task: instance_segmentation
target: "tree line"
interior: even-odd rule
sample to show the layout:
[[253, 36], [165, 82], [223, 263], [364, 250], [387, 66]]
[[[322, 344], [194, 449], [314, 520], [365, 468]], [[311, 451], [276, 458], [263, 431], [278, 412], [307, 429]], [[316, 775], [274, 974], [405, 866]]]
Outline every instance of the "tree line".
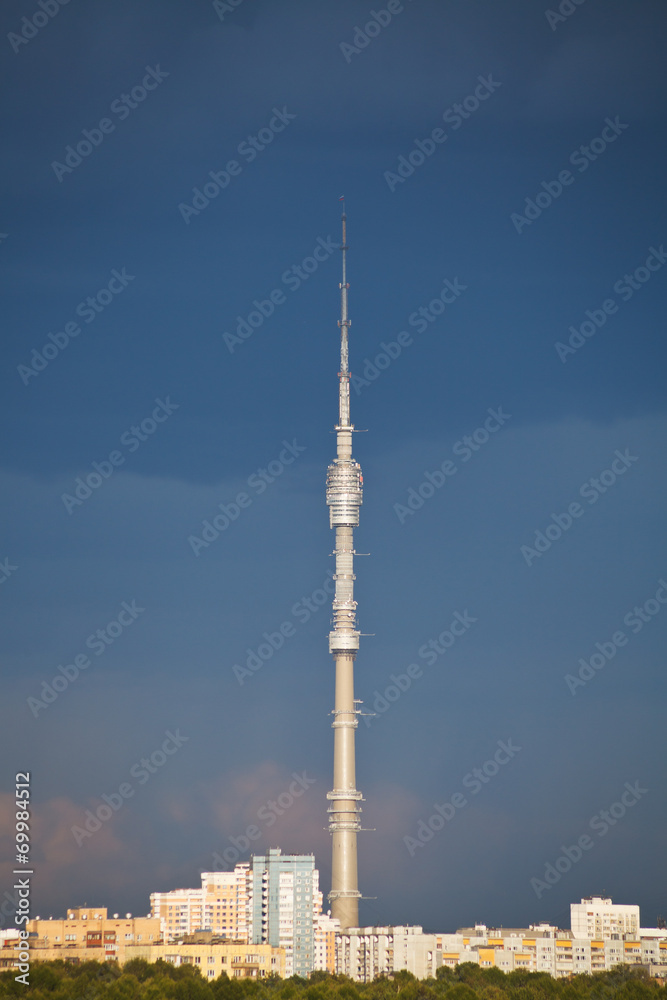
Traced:
[[392, 1000], [401, 993], [401, 1000], [667, 1000], [667, 987], [652, 979], [645, 968], [623, 966], [604, 972], [574, 975], [566, 979], [554, 979], [549, 974], [516, 970], [507, 974], [496, 968], [484, 969], [473, 963], [463, 963], [454, 968], [440, 967], [435, 978], [419, 980], [406, 970], [381, 977], [368, 984], [358, 984], [347, 977], [316, 971], [307, 979], [295, 976], [285, 980], [273, 975], [260, 980], [227, 977], [226, 972], [213, 981], [203, 978], [198, 967], [190, 965], [174, 966], [162, 960], [152, 963], [135, 958], [121, 967], [114, 963], [86, 962], [74, 965], [61, 960], [34, 964], [31, 968], [29, 986], [16, 982], [12, 971], [0, 972], [0, 997], [29, 997], [33, 1000]]

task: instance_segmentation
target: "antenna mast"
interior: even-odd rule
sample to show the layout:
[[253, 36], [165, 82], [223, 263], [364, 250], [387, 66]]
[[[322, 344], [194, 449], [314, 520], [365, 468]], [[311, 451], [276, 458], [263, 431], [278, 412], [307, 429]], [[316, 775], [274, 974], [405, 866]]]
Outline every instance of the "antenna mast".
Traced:
[[335, 428], [337, 435], [337, 455], [327, 472], [326, 501], [329, 508], [331, 528], [336, 532], [335, 553], [336, 562], [332, 630], [329, 634], [329, 650], [335, 661], [334, 753], [333, 789], [327, 796], [331, 803], [329, 810], [329, 829], [332, 835], [332, 886], [329, 898], [333, 917], [339, 919], [342, 929], [359, 926], [358, 917], [357, 835], [359, 831], [362, 794], [356, 789], [355, 766], [355, 731], [358, 724], [354, 693], [354, 662], [359, 646], [359, 632], [356, 626], [356, 602], [353, 595], [354, 574], [353, 569], [354, 544], [353, 530], [359, 523], [359, 508], [362, 502], [362, 477], [360, 465], [352, 457], [352, 435], [355, 427], [350, 423], [350, 379], [348, 345], [350, 323], [348, 316], [346, 261], [347, 248], [345, 207], [343, 202], [342, 227], [342, 264], [340, 337], [339, 406], [339, 421]]

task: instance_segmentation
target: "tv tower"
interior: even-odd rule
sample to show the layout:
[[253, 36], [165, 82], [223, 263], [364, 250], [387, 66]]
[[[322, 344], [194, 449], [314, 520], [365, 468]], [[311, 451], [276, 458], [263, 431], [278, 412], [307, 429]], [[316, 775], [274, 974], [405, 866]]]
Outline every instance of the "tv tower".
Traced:
[[329, 650], [335, 662], [334, 750], [333, 790], [326, 796], [331, 802], [329, 809], [329, 829], [332, 835], [332, 886], [329, 898], [333, 917], [338, 919], [342, 929], [359, 926], [358, 919], [357, 834], [360, 830], [361, 794], [356, 788], [355, 769], [355, 731], [358, 725], [354, 689], [354, 663], [359, 644], [359, 632], [356, 627], [356, 602], [353, 595], [354, 584], [353, 559], [354, 553], [353, 528], [359, 525], [359, 508], [362, 503], [362, 477], [360, 465], [352, 458], [352, 435], [355, 427], [350, 423], [350, 377], [348, 357], [349, 321], [347, 307], [346, 254], [346, 214], [343, 200], [342, 229], [342, 246], [341, 318], [339, 322], [341, 341], [339, 380], [339, 419], [335, 428], [337, 436], [337, 454], [327, 473], [326, 502], [329, 507], [330, 525], [335, 531], [335, 590], [333, 602], [333, 627], [329, 635]]

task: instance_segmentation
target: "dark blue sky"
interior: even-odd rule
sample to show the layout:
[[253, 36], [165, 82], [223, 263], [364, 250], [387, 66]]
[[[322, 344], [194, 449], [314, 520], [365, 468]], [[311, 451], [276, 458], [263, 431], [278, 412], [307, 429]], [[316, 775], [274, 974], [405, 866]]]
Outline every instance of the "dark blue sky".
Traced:
[[[364, 923], [418, 923], [443, 931], [474, 921], [517, 926], [544, 919], [568, 926], [570, 902], [599, 891], [641, 907], [645, 926], [666, 912], [664, 718], [667, 551], [664, 542], [665, 93], [663, 4], [586, 1], [552, 25], [542, 5], [521, 0], [407, 0], [377, 32], [364, 3], [242, 0], [234, 9], [208, 2], [68, 3], [44, 20], [36, 3], [8, 1], [3, 6], [4, 205], [0, 225], [5, 309], [3, 511], [2, 807], [7, 831], [13, 821], [13, 773], [32, 771], [34, 913], [58, 915], [81, 901], [143, 914], [151, 891], [190, 885], [256, 823], [262, 832], [252, 847], [315, 852], [326, 891], [330, 860], [325, 793], [331, 787], [333, 666], [327, 652], [328, 606], [316, 603], [334, 561], [323, 487], [337, 413], [340, 195], [345, 193], [348, 217], [351, 341], [352, 411], [366, 490], [356, 542], [359, 618], [364, 634], [356, 670], [357, 696], [378, 713], [358, 728], [358, 785], [367, 797], [359, 853]], [[530, 884], [586, 833], [594, 845], [548, 890]], [[125, 783], [132, 793], [91, 837], [72, 833]], [[459, 791], [466, 802], [423, 847], [409, 840]], [[48, 706], [29, 702], [79, 655], [82, 669]], [[284, 641], [250, 677], [236, 670], [282, 627]], [[269, 806], [303, 771], [314, 783], [278, 816]], [[497, 753], [499, 740], [521, 749], [478, 784], [471, 774]], [[429, 651], [457, 614], [471, 624], [448, 651]], [[604, 836], [596, 818], [639, 781], [639, 800], [613, 809]], [[394, 703], [383, 693], [412, 663], [417, 676]], [[169, 755], [161, 750], [168, 730], [187, 739]], [[219, 534], [193, 543], [218, 513]], [[252, 314], [253, 333], [235, 344], [238, 327]], [[74, 491], [97, 467], [95, 489]], [[2, 832], [3, 856], [12, 860], [12, 839]], [[139, 763], [157, 752], [152, 774]]]

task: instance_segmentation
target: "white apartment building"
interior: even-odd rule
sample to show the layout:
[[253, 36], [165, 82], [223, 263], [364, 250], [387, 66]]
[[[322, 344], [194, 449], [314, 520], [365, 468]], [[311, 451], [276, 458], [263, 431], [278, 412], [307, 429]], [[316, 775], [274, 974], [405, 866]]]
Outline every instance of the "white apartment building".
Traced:
[[160, 926], [164, 940], [174, 940], [186, 934], [191, 934], [196, 929], [200, 929], [202, 922], [202, 893], [200, 889], [178, 889], [166, 892], [156, 892], [151, 894], [150, 899], [152, 916], [160, 919]]
[[571, 904], [571, 931], [576, 938], [597, 938], [605, 940], [611, 939], [613, 935], [637, 935], [640, 929], [640, 913], [638, 905], [629, 905], [613, 904], [611, 898], [599, 896], [584, 897], [579, 904]]
[[238, 941], [249, 942], [250, 926], [249, 865], [237, 865], [232, 872], [202, 872], [203, 928]]
[[667, 975], [667, 930], [654, 929], [640, 930], [638, 934], [618, 934], [609, 939], [574, 936], [573, 932], [560, 930], [548, 924], [538, 924], [526, 929], [516, 928], [489, 929], [484, 925], [461, 929], [455, 934], [436, 934], [439, 964], [453, 967], [468, 960], [486, 968], [496, 967], [505, 972], [521, 969], [533, 972], [547, 972], [558, 979], [579, 973], [591, 973], [609, 970], [618, 965], [641, 965], [648, 968], [652, 975]]
[[378, 976], [405, 969], [421, 979], [435, 976], [438, 965], [437, 946], [437, 935], [424, 934], [420, 926], [388, 926], [384, 927], [346, 928], [336, 935], [336, 972], [348, 976], [358, 982], [370, 982]]
[[314, 958], [313, 969], [327, 971], [334, 974], [336, 970], [335, 958], [336, 950], [336, 936], [340, 931], [340, 921], [331, 917], [329, 913], [325, 914], [320, 912], [314, 917]]
[[151, 893], [151, 915], [159, 918], [165, 941], [176, 940], [200, 930], [210, 930], [223, 938], [247, 942], [249, 930], [250, 902], [247, 864], [239, 864], [230, 872], [203, 872], [201, 887]]

